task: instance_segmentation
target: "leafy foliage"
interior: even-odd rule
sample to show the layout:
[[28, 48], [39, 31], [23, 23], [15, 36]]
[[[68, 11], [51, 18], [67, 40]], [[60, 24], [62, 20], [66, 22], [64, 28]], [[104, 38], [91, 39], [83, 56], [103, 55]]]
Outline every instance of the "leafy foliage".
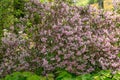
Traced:
[[3, 29], [5, 28], [9, 28], [9, 26], [13, 25], [14, 20], [13, 22], [14, 18], [13, 14], [12, 16], [13, 10], [13, 0], [0, 0], [0, 40], [3, 35]]
[[46, 75], [48, 76], [39, 76], [33, 73], [29, 72], [15, 72], [11, 74], [6, 76], [3, 80], [54, 80], [52, 75], [51, 77], [51, 74]]
[[110, 70], [102, 70], [99, 72], [93, 73], [89, 74], [91, 73], [87, 74], [84, 74], [76, 76], [72, 75], [73, 74], [66, 72], [68, 71], [63, 70], [61, 71], [57, 71], [54, 75], [52, 74], [48, 74], [45, 76], [39, 76], [33, 73], [29, 72], [15, 72], [9, 75], [8, 75], [3, 79], [1, 80], [119, 80], [120, 78], [120, 72], [119, 71], [114, 74], [112, 74]]
[[22, 72], [24, 73], [18, 72], [14, 72], [13, 74], [9, 75], [6, 76], [4, 80], [40, 80], [40, 77], [32, 73], [28, 72]]
[[13, 4], [14, 10], [14, 17], [17, 18], [24, 17], [24, 13], [25, 9], [24, 8], [24, 4], [29, 0], [14, 0], [14, 6]]

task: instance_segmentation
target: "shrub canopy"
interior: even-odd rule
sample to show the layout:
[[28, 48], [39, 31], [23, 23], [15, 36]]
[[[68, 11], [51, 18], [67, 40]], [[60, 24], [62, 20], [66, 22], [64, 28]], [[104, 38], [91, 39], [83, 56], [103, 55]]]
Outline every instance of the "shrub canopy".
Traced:
[[33, 71], [38, 68], [42, 68], [43, 70], [43, 74], [46, 73], [53, 71], [60, 68], [64, 69], [72, 73], [80, 74], [84, 73], [88, 73], [96, 70], [97, 68], [104, 69], [119, 70], [120, 68], [120, 47], [120, 16], [112, 12], [105, 12], [101, 10], [96, 10], [93, 8], [89, 6], [90, 7], [81, 7], [71, 6], [61, 2], [60, 3], [54, 2], [56, 3], [46, 3], [46, 4], [38, 2], [34, 0], [31, 0], [25, 4], [25, 14], [24, 16], [19, 18], [19, 22], [15, 23], [14, 27], [17, 28], [17, 32], [11, 31], [7, 31], [7, 29], [4, 33], [4, 37], [2, 37], [2, 42], [1, 51], [0, 51], [3, 56], [2, 57], [0, 65], [0, 74], [3, 76], [14, 71], [26, 70]]

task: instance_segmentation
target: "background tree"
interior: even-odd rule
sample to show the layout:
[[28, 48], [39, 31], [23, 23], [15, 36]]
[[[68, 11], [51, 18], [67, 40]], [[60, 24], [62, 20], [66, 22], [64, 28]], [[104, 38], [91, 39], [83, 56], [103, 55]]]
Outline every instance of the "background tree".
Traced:
[[98, 2], [98, 0], [89, 0], [89, 4], [93, 4]]
[[13, 15], [14, 8], [13, 7], [13, 0], [0, 0], [0, 40], [3, 34], [1, 33], [3, 33], [3, 29], [7, 28], [7, 29], [12, 25], [13, 25], [14, 16]]

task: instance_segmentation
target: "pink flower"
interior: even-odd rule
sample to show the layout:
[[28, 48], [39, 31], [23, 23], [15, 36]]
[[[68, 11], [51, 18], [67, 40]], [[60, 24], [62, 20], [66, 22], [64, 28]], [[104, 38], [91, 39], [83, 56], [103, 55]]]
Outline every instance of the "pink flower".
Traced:
[[46, 51], [46, 46], [43, 46], [42, 51], [41, 49], [41, 53], [45, 53]]
[[41, 38], [42, 43], [43, 42], [46, 42], [47, 40], [47, 38]]
[[78, 54], [78, 56], [82, 54], [79, 50], [76, 54], [77, 56]]
[[46, 66], [48, 65], [48, 61], [45, 59], [43, 59], [43, 64], [41, 65]]
[[112, 63], [113, 68], [114, 67], [117, 67], [118, 65], [118, 63]]

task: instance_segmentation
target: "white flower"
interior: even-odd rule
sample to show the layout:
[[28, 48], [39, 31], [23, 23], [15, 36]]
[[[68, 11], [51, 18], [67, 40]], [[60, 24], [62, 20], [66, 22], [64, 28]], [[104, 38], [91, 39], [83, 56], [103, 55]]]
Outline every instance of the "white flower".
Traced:
[[3, 29], [4, 33], [5, 32], [9, 31], [7, 29]]
[[22, 31], [17, 32], [20, 34], [21, 34], [24, 32]]

